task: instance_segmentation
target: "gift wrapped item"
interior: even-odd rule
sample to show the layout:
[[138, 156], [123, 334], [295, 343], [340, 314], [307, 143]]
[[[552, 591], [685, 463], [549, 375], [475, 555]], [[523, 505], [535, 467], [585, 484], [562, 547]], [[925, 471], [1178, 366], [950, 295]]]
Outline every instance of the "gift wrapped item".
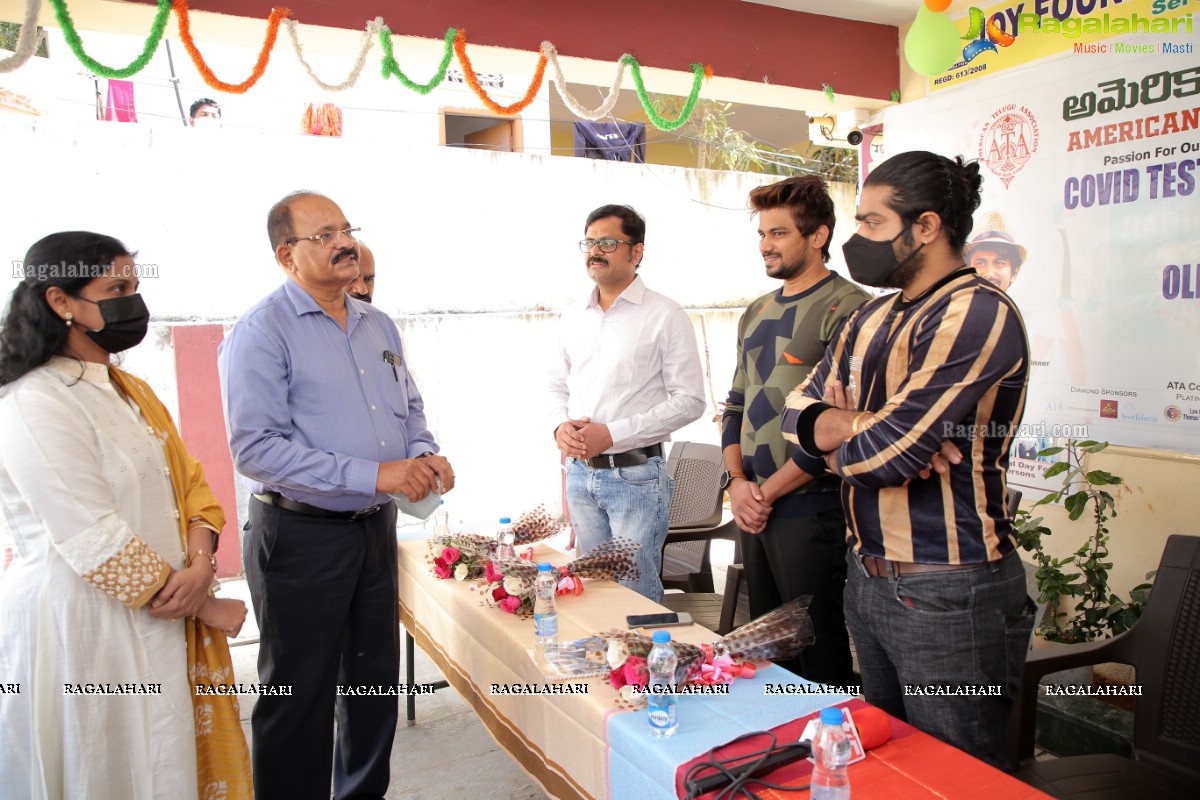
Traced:
[[460, 533], [437, 535], [428, 540], [429, 560], [434, 572], [439, 578], [476, 579], [484, 576], [485, 568], [491, 557], [491, 547], [495, 544], [492, 538], [476, 534]]
[[806, 647], [814, 641], [813, 627], [808, 611], [812, 596], [803, 596], [787, 603], [733, 631], [712, 645], [714, 653], [719, 656], [725, 655], [737, 660], [792, 660]]
[[[739, 676], [753, 675], [753, 665], [739, 666], [748, 661], [792, 659], [815, 640], [807, 608], [812, 598], [805, 596], [791, 601], [709, 645], [698, 646], [677, 641], [672, 642], [678, 660], [676, 684], [728, 682]], [[644, 685], [644, 662], [653, 644], [651, 638], [637, 631], [610, 630], [571, 644], [578, 649], [585, 651], [603, 649], [610, 669], [610, 678], [615, 688], [631, 685]]]
[[[554, 567], [555, 578], [560, 581], [569, 576], [607, 580], [637, 580], [640, 576], [640, 571], [636, 563], [636, 555], [640, 548], [639, 544], [623, 538], [614, 538], [594, 548], [587, 554], [563, 565]], [[519, 580], [524, 588], [523, 594], [532, 597], [534, 581], [537, 573], [537, 564], [529, 559], [495, 557], [490, 560], [494, 570], [506, 579]]]
[[512, 526], [515, 546], [529, 545], [543, 540], [559, 532], [564, 527], [564, 523], [553, 519], [540, 503], [534, 510], [524, 513]]

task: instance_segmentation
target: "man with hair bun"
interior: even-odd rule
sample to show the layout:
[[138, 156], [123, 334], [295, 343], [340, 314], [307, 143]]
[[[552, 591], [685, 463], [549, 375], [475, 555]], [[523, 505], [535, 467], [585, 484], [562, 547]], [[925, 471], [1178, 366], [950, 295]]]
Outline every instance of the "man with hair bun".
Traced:
[[805, 383], [787, 397], [783, 434], [810, 455], [824, 457], [830, 471], [842, 478], [842, 501], [850, 527], [845, 612], [858, 657], [866, 701], [971, 754], [1002, 768], [1005, 724], [1020, 677], [1034, 620], [1015, 543], [1014, 525], [1006, 510], [1006, 473], [1010, 447], [1025, 406], [1029, 354], [1022, 316], [1009, 296], [964, 264], [963, 250], [980, 198], [979, 165], [920, 151], [897, 155], [877, 167], [865, 182], [857, 211], [858, 231], [843, 247], [851, 277], [863, 284], [900, 290], [871, 300], [856, 310]]
[[722, 418], [722, 442], [726, 485], [740, 536], [752, 618], [756, 618], [801, 595], [811, 596], [810, 612], [816, 639], [795, 661], [782, 664], [807, 679], [830, 684], [854, 684], [852, 662], [842, 603], [846, 574], [845, 519], [839, 499], [839, 480], [826, 472], [824, 460], [808, 456], [784, 440], [779, 426], [785, 398], [822, 358], [841, 321], [870, 296], [826, 267], [835, 220], [834, 205], [822, 178], [806, 175], [755, 188], [748, 201], [758, 220], [759, 249], [768, 276], [782, 281], [780, 288], [751, 302], [739, 321], [737, 366]]

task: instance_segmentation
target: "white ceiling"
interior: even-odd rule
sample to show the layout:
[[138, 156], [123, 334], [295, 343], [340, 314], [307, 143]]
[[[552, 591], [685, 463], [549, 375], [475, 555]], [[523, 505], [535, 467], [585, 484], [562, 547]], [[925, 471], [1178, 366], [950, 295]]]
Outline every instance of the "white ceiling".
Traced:
[[898, 26], [910, 23], [915, 19], [918, 7], [922, 0], [743, 0], [743, 1], [826, 16]]

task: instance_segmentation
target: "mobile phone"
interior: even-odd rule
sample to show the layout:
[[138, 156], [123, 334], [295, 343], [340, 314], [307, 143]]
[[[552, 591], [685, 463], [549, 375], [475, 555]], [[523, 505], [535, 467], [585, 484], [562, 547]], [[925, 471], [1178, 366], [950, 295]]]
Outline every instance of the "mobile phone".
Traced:
[[648, 614], [628, 615], [626, 619], [628, 628], [649, 627], [665, 627], [687, 625], [693, 624], [693, 620], [690, 614], [686, 612], [665, 612]]

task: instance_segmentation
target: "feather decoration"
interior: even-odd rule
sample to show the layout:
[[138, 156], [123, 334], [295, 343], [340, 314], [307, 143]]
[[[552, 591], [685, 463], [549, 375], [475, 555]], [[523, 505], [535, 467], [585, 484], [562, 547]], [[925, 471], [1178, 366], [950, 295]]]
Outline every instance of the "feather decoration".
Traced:
[[815, 639], [808, 609], [812, 597], [803, 596], [782, 605], [769, 613], [741, 627], [714, 643], [713, 648], [715, 656], [725, 655], [742, 660], [782, 660], [793, 659]]
[[607, 541], [566, 565], [571, 575], [596, 579], [621, 580], [633, 581], [640, 578], [640, 570], [636, 563], [636, 557], [642, 545], [627, 539], [617, 537]]
[[543, 540], [559, 532], [564, 526], [563, 521], [553, 520], [541, 503], [533, 510], [525, 513], [514, 523], [512, 527], [515, 538], [514, 545], [519, 546], [529, 545]]

